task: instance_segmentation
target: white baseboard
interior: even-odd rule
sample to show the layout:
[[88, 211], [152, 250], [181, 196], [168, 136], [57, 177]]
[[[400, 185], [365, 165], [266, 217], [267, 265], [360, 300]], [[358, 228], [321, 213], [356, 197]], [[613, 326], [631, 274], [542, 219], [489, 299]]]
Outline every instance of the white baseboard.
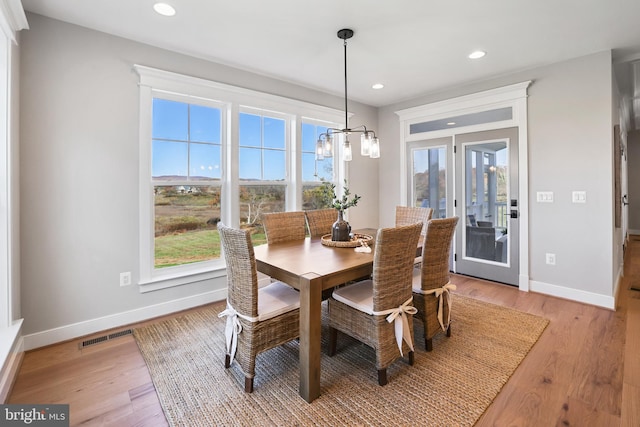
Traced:
[[6, 403], [8, 397], [17, 375], [24, 353], [23, 338], [20, 336], [22, 324], [22, 319], [18, 320], [11, 327], [4, 329], [0, 335], [0, 341], [3, 352], [0, 365], [0, 403]]
[[106, 330], [139, 322], [153, 318], [170, 314], [175, 312], [226, 299], [228, 289], [224, 289], [212, 291], [163, 303], [85, 321], [31, 334], [24, 336], [24, 344], [25, 350], [30, 350]]
[[608, 296], [564, 287], [536, 281], [530, 281], [530, 288], [531, 291], [553, 296], [575, 301], [597, 306], [614, 310], [615, 308], [615, 300], [613, 296]]
[[640, 230], [636, 230], [630, 229], [627, 231], [629, 235], [640, 235]]

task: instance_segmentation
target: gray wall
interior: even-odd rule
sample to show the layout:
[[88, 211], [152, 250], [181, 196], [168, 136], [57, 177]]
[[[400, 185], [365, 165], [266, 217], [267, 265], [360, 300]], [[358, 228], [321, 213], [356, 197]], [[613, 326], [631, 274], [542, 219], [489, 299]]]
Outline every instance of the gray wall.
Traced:
[[[30, 29], [22, 32], [21, 55], [21, 151], [20, 155], [21, 187], [21, 300], [25, 335], [46, 335], [39, 343], [67, 337], [71, 333], [87, 333], [87, 329], [117, 325], [118, 321], [144, 315], [146, 309], [199, 295], [213, 290], [226, 288], [226, 278], [140, 294], [136, 286], [119, 287], [119, 272], [132, 271], [134, 282], [138, 277], [138, 76], [131, 70], [134, 63], [266, 92], [340, 109], [344, 99], [255, 74], [141, 44], [35, 15], [28, 14]], [[378, 191], [370, 184], [378, 181], [376, 160], [363, 159], [354, 153], [349, 180], [351, 190], [363, 196], [357, 208], [349, 210], [351, 224], [366, 226], [378, 224]], [[377, 116], [374, 108], [353, 103], [353, 122], [377, 129]], [[69, 331], [59, 333], [54, 328]]]
[[[532, 288], [565, 296], [578, 296], [583, 300], [593, 297], [611, 302], [614, 289], [614, 276], [621, 261], [619, 251], [613, 249], [613, 171], [612, 148], [613, 120], [611, 55], [608, 51], [441, 92], [379, 109], [381, 136], [385, 143], [398, 145], [400, 133], [398, 118], [394, 111], [529, 80], [534, 80], [528, 91], [528, 131], [530, 231], [529, 239], [530, 261], [530, 277]], [[399, 150], [390, 150], [380, 159], [380, 194], [387, 195], [380, 205], [380, 218], [383, 225], [393, 223], [393, 206], [401, 201], [397, 189], [400, 185], [399, 166]], [[535, 203], [536, 191], [554, 191], [555, 202], [551, 204]], [[571, 193], [574, 189], [587, 191], [587, 203], [583, 205], [571, 203]], [[546, 252], [556, 253], [557, 266], [545, 265]]]
[[628, 207], [629, 223], [629, 232], [632, 234], [640, 234], [640, 167], [637, 166], [640, 165], [640, 131], [629, 132], [627, 139], [628, 161], [629, 166], [628, 171], [628, 193], [629, 203]]

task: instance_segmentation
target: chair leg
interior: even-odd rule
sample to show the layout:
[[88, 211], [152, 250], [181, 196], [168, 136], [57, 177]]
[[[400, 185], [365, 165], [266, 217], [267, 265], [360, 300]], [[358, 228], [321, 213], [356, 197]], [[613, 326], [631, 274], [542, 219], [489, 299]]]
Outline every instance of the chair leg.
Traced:
[[378, 372], [378, 382], [380, 386], [383, 386], [387, 384], [388, 383], [387, 376], [387, 372], [386, 368], [384, 369], [379, 369]]
[[229, 368], [230, 366], [230, 360], [231, 362], [230, 355], [228, 354], [226, 354], [225, 361], [225, 368]]
[[252, 393], [253, 389], [253, 378], [245, 377], [245, 392], [248, 393]]
[[432, 338], [426, 338], [425, 336], [425, 343], [426, 351], [430, 352], [431, 350], [432, 352], [433, 348]]
[[408, 355], [409, 359], [409, 365], [412, 366], [414, 365], [415, 361], [415, 356], [414, 351], [410, 351]]
[[330, 327], [329, 328], [329, 343], [327, 352], [330, 357], [334, 356], [336, 351], [337, 337], [337, 329]]
[[451, 324], [449, 324], [446, 331], [446, 335], [447, 337], [451, 337]]

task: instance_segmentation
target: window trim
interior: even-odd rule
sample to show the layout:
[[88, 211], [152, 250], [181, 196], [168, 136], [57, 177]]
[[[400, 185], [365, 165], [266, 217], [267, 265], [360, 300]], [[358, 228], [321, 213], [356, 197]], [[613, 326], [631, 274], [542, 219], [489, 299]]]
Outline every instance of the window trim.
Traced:
[[[152, 109], [154, 93], [162, 94], [162, 98], [169, 99], [176, 98], [182, 102], [191, 99], [193, 103], [202, 104], [210, 101], [223, 106], [223, 134], [222, 146], [221, 201], [221, 219], [226, 225], [239, 226], [239, 168], [232, 165], [238, 165], [239, 157], [238, 135], [239, 131], [238, 117], [240, 112], [249, 110], [271, 112], [288, 117], [289, 125], [287, 132], [287, 210], [300, 209], [303, 184], [302, 180], [298, 137], [301, 133], [301, 124], [304, 119], [316, 122], [341, 123], [344, 114], [340, 110], [208, 80], [135, 64], [132, 69], [138, 74], [140, 95], [139, 102], [139, 154], [140, 158], [139, 181], [139, 289], [141, 293], [207, 280], [226, 275], [226, 267], [223, 259], [158, 269], [154, 269], [154, 255], [152, 242], [154, 238], [153, 209], [153, 197], [151, 173]], [[340, 182], [345, 172], [344, 162], [334, 162], [334, 174], [336, 181]]]

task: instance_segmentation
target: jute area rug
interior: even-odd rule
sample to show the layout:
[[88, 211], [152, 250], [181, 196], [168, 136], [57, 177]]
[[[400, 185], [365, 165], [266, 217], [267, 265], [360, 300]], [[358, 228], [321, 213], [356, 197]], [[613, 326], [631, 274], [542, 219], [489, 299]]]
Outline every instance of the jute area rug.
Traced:
[[[448, 339], [441, 333], [434, 340], [434, 351], [425, 352], [423, 338], [416, 339], [415, 365], [410, 367], [404, 360], [397, 360], [388, 370], [389, 383], [383, 387], [378, 386], [374, 350], [342, 334], [338, 335], [337, 354], [333, 357], [321, 356], [321, 396], [310, 404], [299, 397], [298, 342], [294, 341], [261, 354], [257, 357], [254, 393], [246, 394], [243, 390], [244, 378], [237, 364], [225, 369], [224, 319], [216, 317], [225, 304], [217, 304], [171, 319], [135, 330], [134, 335], [149, 369], [167, 420], [171, 426], [298, 426], [387, 425], [472, 426], [483, 413], [538, 339], [548, 323], [544, 318], [459, 296], [453, 295], [452, 336]], [[415, 337], [422, 337], [422, 322], [414, 321]], [[326, 330], [323, 326], [323, 351], [326, 350]]]

